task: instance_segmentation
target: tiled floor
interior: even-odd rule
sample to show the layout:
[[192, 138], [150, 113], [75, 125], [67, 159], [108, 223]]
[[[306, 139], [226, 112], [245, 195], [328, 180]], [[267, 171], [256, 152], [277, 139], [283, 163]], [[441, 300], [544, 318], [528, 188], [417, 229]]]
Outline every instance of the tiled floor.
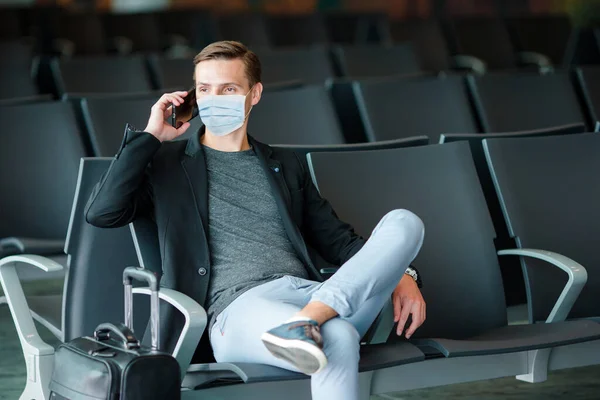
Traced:
[[[546, 382], [538, 384], [530, 384], [518, 381], [513, 378], [505, 378], [404, 392], [373, 396], [371, 400], [433, 399], [498, 400], [502, 399], [521, 400], [574, 399], [600, 399], [600, 366], [595, 366], [561, 371], [552, 373]], [[25, 376], [25, 367], [17, 335], [11, 319], [9, 310], [6, 305], [0, 305], [0, 400], [17, 400], [24, 385]], [[45, 328], [38, 327], [42, 338], [55, 346], [57, 342]], [[43, 292], [34, 288], [27, 291], [39, 294]]]

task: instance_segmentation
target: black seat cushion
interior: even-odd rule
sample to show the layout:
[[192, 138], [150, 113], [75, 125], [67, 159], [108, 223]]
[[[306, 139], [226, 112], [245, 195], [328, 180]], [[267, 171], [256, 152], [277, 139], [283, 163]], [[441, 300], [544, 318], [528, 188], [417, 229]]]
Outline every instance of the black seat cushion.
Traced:
[[600, 324], [587, 320], [577, 320], [552, 323], [544, 323], [520, 325], [514, 325], [493, 329], [485, 333], [466, 340], [438, 339], [416, 339], [414, 344], [435, 348], [447, 357], [457, 357], [498, 354], [539, 349], [566, 345], [600, 339]]
[[[310, 376], [263, 364], [243, 363], [220, 363], [216, 364], [203, 364], [200, 371], [187, 373], [181, 385], [186, 388], [195, 390], [219, 383], [251, 383], [275, 381], [289, 380], [308, 379]], [[406, 342], [398, 342], [400, 343], [370, 345], [362, 346], [359, 370], [363, 372], [421, 361], [425, 359], [425, 355], [415, 346]], [[226, 367], [230, 370], [214, 370]]]

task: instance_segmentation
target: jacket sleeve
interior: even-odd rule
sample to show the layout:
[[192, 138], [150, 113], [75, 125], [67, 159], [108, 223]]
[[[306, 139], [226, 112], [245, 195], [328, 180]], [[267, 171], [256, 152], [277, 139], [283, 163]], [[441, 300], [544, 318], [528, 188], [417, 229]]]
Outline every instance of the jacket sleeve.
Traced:
[[302, 171], [304, 184], [303, 188], [305, 205], [303, 218], [305, 238], [320, 255], [327, 261], [335, 265], [341, 266], [362, 248], [366, 240], [355, 232], [352, 226], [339, 219], [330, 203], [322, 197], [312, 181], [307, 162], [298, 158]]
[[153, 192], [149, 176], [150, 164], [153, 157], [160, 147], [162, 143], [149, 133], [134, 131], [128, 126], [120, 149], [107, 171], [96, 185], [85, 208], [85, 217], [87, 222], [95, 226], [103, 228], [114, 228], [124, 226], [133, 221], [136, 217], [151, 215], [153, 208]]

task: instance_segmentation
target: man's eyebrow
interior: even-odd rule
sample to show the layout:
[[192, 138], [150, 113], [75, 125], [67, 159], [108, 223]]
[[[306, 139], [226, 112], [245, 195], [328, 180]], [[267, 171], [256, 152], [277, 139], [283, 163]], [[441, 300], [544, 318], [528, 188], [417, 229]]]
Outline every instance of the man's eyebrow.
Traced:
[[[242, 87], [242, 85], [234, 82], [229, 82], [225, 83], [214, 85], [215, 86], [233, 86]], [[214, 86], [209, 83], [200, 82], [195, 86]]]

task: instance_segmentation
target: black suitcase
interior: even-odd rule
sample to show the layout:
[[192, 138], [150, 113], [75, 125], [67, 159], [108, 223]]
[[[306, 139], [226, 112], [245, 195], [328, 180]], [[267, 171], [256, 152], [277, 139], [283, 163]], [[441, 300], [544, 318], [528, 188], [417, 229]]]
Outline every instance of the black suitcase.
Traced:
[[[123, 277], [125, 289], [125, 324], [116, 324], [104, 323], [99, 325], [94, 332], [94, 337], [81, 337], [60, 345], [55, 353], [54, 368], [50, 385], [50, 399], [57, 400], [96, 400], [100, 399], [113, 400], [127, 400], [180, 399], [181, 381], [179, 365], [174, 357], [158, 350], [159, 336], [158, 278], [150, 272], [139, 268], [128, 267], [124, 270]], [[142, 346], [132, 331], [132, 279], [148, 281], [151, 291], [151, 327], [152, 347]]]

